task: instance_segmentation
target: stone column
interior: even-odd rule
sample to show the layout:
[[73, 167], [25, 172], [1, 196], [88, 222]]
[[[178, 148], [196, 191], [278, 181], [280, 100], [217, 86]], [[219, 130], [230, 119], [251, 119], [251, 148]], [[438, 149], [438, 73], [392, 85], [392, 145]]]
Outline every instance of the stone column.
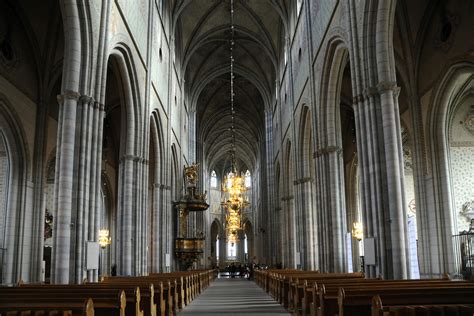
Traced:
[[[28, 259], [31, 263], [29, 274], [30, 276], [30, 282], [41, 282], [44, 241], [45, 211], [46, 207], [44, 190], [45, 191], [44, 181], [45, 171], [44, 165], [48, 163], [46, 155], [46, 139], [45, 135], [48, 133], [47, 114], [50, 105], [39, 100], [36, 120], [35, 135], [35, 145], [33, 159], [33, 179], [34, 183], [33, 200], [33, 228], [30, 243], [32, 246], [32, 250]], [[3, 157], [0, 151], [0, 162]]]
[[219, 231], [219, 268], [221, 269], [225, 267], [226, 266], [227, 254], [227, 240], [226, 236], [225, 231], [221, 231], [220, 233]]
[[320, 269], [325, 272], [345, 272], [347, 269], [347, 260], [345, 242], [346, 221], [345, 210], [344, 184], [342, 158], [342, 149], [338, 146], [328, 146], [323, 148], [319, 148], [316, 154], [317, 159], [316, 168], [317, 176], [319, 179], [318, 205], [317, 209], [320, 210], [319, 224], [318, 227], [322, 228], [319, 234], [320, 245], [319, 251], [322, 255], [320, 265]]
[[295, 181], [298, 187], [299, 197], [301, 201], [302, 215], [301, 224], [304, 229], [301, 235], [303, 242], [303, 247], [301, 251], [301, 265], [303, 269], [314, 269], [316, 261], [314, 248], [315, 246], [315, 232], [316, 222], [314, 222], [314, 211], [313, 199], [312, 178], [308, 177], [304, 177]]
[[[102, 161], [103, 118], [104, 114], [105, 116], [104, 106], [96, 102], [91, 102], [90, 106], [91, 116], [87, 126], [91, 131], [91, 143], [88, 147], [88, 155], [87, 160], [89, 165], [86, 172], [85, 184], [84, 189], [86, 193], [86, 202], [87, 207], [83, 210], [78, 209], [78, 212], [89, 212], [87, 236], [89, 241], [98, 241], [98, 232], [100, 224], [101, 181]], [[98, 269], [88, 270], [88, 280], [94, 282], [98, 282]], [[101, 259], [105, 262], [105, 257]], [[106, 251], [99, 250], [103, 253]]]
[[119, 267], [120, 275], [128, 276], [132, 275], [132, 250], [133, 242], [132, 244], [133, 234], [133, 208], [132, 210], [133, 202], [133, 156], [125, 156], [120, 159], [119, 172], [119, 182], [118, 203], [117, 208], [119, 220], [118, 220], [121, 239], [120, 242]]
[[[75, 264], [74, 283], [81, 284], [86, 270], [84, 264], [87, 256], [85, 246], [87, 241], [95, 240], [94, 236], [90, 235], [91, 231], [95, 224], [93, 214], [94, 213], [90, 203], [92, 199], [91, 193], [96, 193], [90, 189], [90, 184], [91, 178], [95, 178], [91, 171], [92, 164], [91, 161], [92, 149], [94, 146], [93, 142], [96, 142], [96, 130], [93, 122], [95, 114], [94, 107], [94, 100], [86, 96], [81, 96], [78, 106], [78, 112], [77, 125], [79, 128], [79, 134], [77, 138], [78, 144], [76, 146], [79, 158], [77, 176], [75, 180], [78, 188], [77, 193], [77, 205], [74, 214], [76, 226], [75, 247]], [[88, 281], [93, 281], [92, 271], [87, 271]]]
[[374, 277], [380, 274], [389, 279], [407, 278], [408, 274], [407, 222], [404, 197], [401, 136], [397, 98], [398, 89], [394, 83], [381, 83], [376, 87], [365, 88], [365, 95], [354, 98], [354, 109], [356, 124], [356, 130], [361, 176], [361, 204], [363, 213], [364, 237], [375, 238], [376, 265], [366, 265], [365, 270], [368, 277]]
[[238, 232], [238, 241], [236, 245], [237, 259], [241, 264], [245, 263], [245, 235], [244, 231], [240, 230]]
[[409, 270], [408, 259], [407, 220], [404, 184], [403, 155], [398, 100], [399, 89], [394, 82], [380, 82], [377, 87], [380, 97], [381, 107], [381, 111], [385, 149], [385, 157], [387, 178], [389, 231], [387, 238], [390, 238], [390, 245], [387, 250], [392, 255], [388, 258], [393, 258], [392, 267], [393, 278], [407, 278]]
[[60, 106], [60, 120], [58, 130], [58, 140], [56, 166], [57, 180], [55, 183], [55, 190], [57, 193], [55, 203], [55, 222], [53, 230], [54, 236], [54, 254], [52, 260], [54, 261], [52, 275], [54, 283], [65, 284], [69, 283], [71, 235], [71, 220], [73, 189], [74, 159], [74, 152], [76, 132], [76, 117], [77, 103], [80, 96], [78, 92], [66, 91], [63, 95], [58, 98]]
[[[273, 133], [273, 112], [269, 110], [265, 112], [265, 151], [263, 156], [266, 157], [266, 164], [262, 167], [261, 172], [265, 171], [266, 179], [262, 177], [260, 178], [261, 192], [266, 191], [266, 208], [267, 218], [261, 218], [260, 225], [254, 225], [254, 234], [259, 234], [263, 240], [261, 242], [261, 247], [256, 253], [263, 253], [266, 259], [266, 264], [275, 264], [274, 259], [277, 257], [276, 252], [279, 246], [278, 241], [278, 236], [281, 236], [279, 232], [279, 223], [278, 214], [275, 209], [275, 205], [279, 205], [279, 201], [275, 201], [276, 193], [275, 195], [276, 186], [279, 186], [275, 182], [275, 175], [273, 159], [273, 142], [275, 141]], [[266, 186], [264, 186], [263, 180], [266, 180]]]
[[152, 235], [150, 250], [152, 254], [152, 270], [149, 272], [156, 273], [161, 271], [162, 264], [160, 259], [162, 251], [161, 228], [161, 222], [162, 220], [160, 212], [162, 211], [161, 204], [161, 198], [162, 194], [159, 192], [163, 189], [163, 185], [154, 182], [152, 191], [153, 197], [153, 204], [150, 210], [153, 212], [152, 219], [152, 231], [150, 232]]

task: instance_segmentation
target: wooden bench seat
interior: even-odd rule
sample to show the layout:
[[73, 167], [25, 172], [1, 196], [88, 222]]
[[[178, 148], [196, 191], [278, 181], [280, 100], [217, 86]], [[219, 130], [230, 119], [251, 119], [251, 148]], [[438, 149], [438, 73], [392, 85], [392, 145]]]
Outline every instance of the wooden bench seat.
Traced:
[[115, 304], [120, 300], [120, 296], [123, 291], [125, 302], [125, 306], [124, 314], [129, 315], [144, 316], [144, 310], [150, 311], [149, 315], [152, 313], [151, 308], [151, 303], [154, 293], [150, 293], [150, 288], [146, 289], [141, 293], [140, 288], [132, 284], [126, 285], [106, 285], [99, 283], [91, 283], [79, 285], [30, 285], [26, 284], [18, 287], [13, 287], [6, 291], [0, 288], [0, 301], [3, 301], [4, 297], [20, 296], [27, 297], [29, 296], [48, 299], [51, 298], [57, 299], [61, 298], [66, 300], [70, 297], [83, 299], [91, 297], [95, 302], [96, 310], [99, 303], [104, 302]]
[[376, 295], [372, 299], [371, 316], [398, 316], [427, 315], [435, 316], [433, 315], [452, 316], [470, 316], [474, 315], [474, 301], [469, 304], [443, 304], [439, 302], [431, 302], [431, 304], [420, 305], [417, 303], [414, 305], [410, 305], [408, 301], [403, 302], [403, 306], [400, 306], [400, 298], [386, 297], [383, 303], [380, 296]]
[[176, 284], [174, 280], [159, 278], [152, 278], [143, 276], [145, 277], [106, 277], [100, 282], [103, 286], [126, 287], [131, 285], [140, 287], [142, 289], [153, 285], [153, 302], [156, 306], [156, 313], [161, 316], [170, 315], [176, 312], [176, 304], [175, 300]]
[[[455, 301], [454, 297], [471, 295], [474, 288], [474, 282], [454, 281], [444, 279], [422, 280], [392, 280], [364, 279], [362, 274], [330, 274], [314, 272], [270, 270], [256, 272], [257, 282], [294, 315], [369, 315], [373, 310], [373, 315], [383, 316], [390, 315], [415, 315], [414, 311], [426, 311], [431, 315], [447, 315], [450, 311], [453, 316], [471, 312], [471, 306], [474, 302], [474, 295], [470, 296], [471, 300], [461, 299]], [[441, 293], [451, 293], [444, 296], [447, 301], [431, 302], [437, 291]], [[377, 308], [373, 307], [372, 300], [378, 295]], [[359, 293], [359, 298], [363, 297], [363, 304], [357, 301], [355, 293]], [[420, 299], [423, 295], [431, 298], [424, 301]], [[413, 301], [402, 298], [408, 294]], [[414, 293], [424, 293], [419, 295]]]
[[148, 315], [157, 316], [174, 315], [202, 290], [207, 287], [214, 278], [214, 270], [192, 271], [154, 274], [150, 276], [136, 277], [105, 277], [101, 283], [88, 283], [80, 285], [47, 285], [25, 284], [15, 287], [0, 287], [0, 315], [46, 315], [85, 315], [88, 309], [91, 315], [95, 312], [99, 315], [135, 315], [139, 316]]
[[[296, 294], [294, 300], [303, 315], [310, 314], [310, 310], [313, 309], [317, 310], [322, 309], [321, 305], [324, 303], [323, 296], [325, 297], [326, 301], [332, 299], [334, 304], [337, 298], [339, 287], [350, 288], [366, 288], [371, 286], [394, 287], [430, 286], [434, 286], [446, 284], [457, 284], [458, 281], [453, 281], [442, 279], [412, 280], [394, 280], [364, 279], [359, 280], [351, 279], [329, 279], [318, 282], [313, 282], [313, 285], [304, 285], [304, 292], [299, 290]], [[302, 299], [300, 295], [303, 295]]]
[[[3, 287], [0, 291], [0, 314], [5, 315], [42, 315], [82, 315], [85, 313], [91, 315], [91, 307], [99, 315], [114, 315], [123, 316], [128, 315], [126, 312], [126, 296], [124, 291], [116, 291], [111, 296], [109, 292], [107, 295], [98, 295], [93, 300], [87, 293], [81, 292], [64, 290], [51, 292], [45, 289], [30, 291], [29, 289], [17, 288], [11, 288], [7, 291]], [[135, 315], [131, 312], [130, 315]]]
[[339, 316], [350, 315], [370, 315], [372, 311], [372, 301], [375, 296], [379, 296], [382, 302], [387, 305], [409, 306], [410, 305], [459, 305], [474, 304], [474, 286], [463, 284], [464, 285], [442, 287], [438, 286], [435, 287], [431, 286], [404, 288], [391, 288], [375, 287], [364, 289], [354, 289], [340, 288], [337, 301], [337, 309], [335, 313], [327, 307], [324, 311], [324, 315], [333, 315], [337, 313]]

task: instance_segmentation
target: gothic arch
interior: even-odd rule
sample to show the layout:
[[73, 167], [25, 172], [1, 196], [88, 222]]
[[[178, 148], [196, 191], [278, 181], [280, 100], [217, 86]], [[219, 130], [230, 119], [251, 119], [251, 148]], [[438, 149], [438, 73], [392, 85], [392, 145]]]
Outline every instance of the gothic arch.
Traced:
[[341, 37], [334, 37], [327, 45], [326, 53], [324, 61], [324, 66], [320, 86], [320, 99], [317, 118], [318, 134], [325, 137], [318, 137], [318, 147], [334, 146], [341, 147], [340, 141], [341, 135], [339, 119], [339, 112], [340, 94], [344, 69], [349, 60], [349, 50]]
[[301, 263], [303, 268], [314, 268], [316, 262], [314, 249], [315, 245], [316, 213], [314, 206], [314, 198], [315, 192], [314, 179], [315, 177], [313, 152], [314, 154], [313, 143], [313, 135], [312, 114], [310, 108], [306, 105], [302, 105], [298, 135], [298, 155], [299, 179], [296, 180], [297, 192], [301, 195], [297, 198], [300, 202], [298, 218], [299, 218], [298, 226], [302, 231], [299, 237], [302, 249], [301, 254]]
[[429, 156], [431, 167], [429, 171], [433, 176], [433, 197], [427, 206], [435, 211], [439, 220], [437, 223], [425, 223], [422, 228], [423, 232], [430, 231], [436, 232], [437, 237], [440, 238], [439, 253], [435, 254], [431, 253], [426, 249], [424, 255], [429, 256], [434, 263], [439, 262], [440, 266], [434, 269], [439, 269], [439, 271], [430, 271], [433, 273], [454, 272], [455, 266], [452, 241], [451, 236], [456, 233], [455, 229], [456, 225], [455, 215], [453, 211], [453, 195], [451, 187], [451, 174], [449, 158], [449, 126], [454, 108], [457, 103], [471, 88], [474, 81], [474, 64], [469, 61], [455, 63], [450, 66], [445, 75], [437, 84], [434, 89], [436, 92], [432, 98], [433, 107], [429, 114], [429, 124], [427, 128]]
[[0, 238], [5, 237], [4, 241], [0, 239], [2, 251], [3, 275], [1, 275], [1, 283], [13, 284], [17, 282], [26, 271], [22, 271], [22, 262], [26, 255], [27, 248], [24, 243], [29, 243], [29, 240], [22, 240], [26, 214], [26, 181], [28, 172], [29, 156], [25, 146], [24, 148], [25, 140], [23, 130], [16, 115], [12, 110], [12, 107], [4, 96], [0, 94], [0, 140], [4, 145], [6, 162], [8, 171], [6, 175], [5, 196], [4, 206], [2, 206], [4, 215], [2, 228], [3, 234]]
[[123, 103], [124, 109], [124, 116], [120, 125], [125, 124], [125, 129], [122, 125], [122, 130], [125, 131], [125, 137], [121, 137], [120, 152], [120, 156], [134, 155], [139, 152], [140, 148], [135, 147], [141, 143], [139, 138], [140, 134], [138, 128], [142, 122], [142, 112], [139, 93], [136, 70], [131, 53], [128, 47], [122, 44], [118, 44], [110, 53], [108, 63], [112, 63], [115, 74], [117, 76], [119, 88], [120, 98]]
[[[323, 271], [340, 272], [347, 270], [346, 237], [347, 227], [344, 176], [344, 152], [343, 135], [341, 125], [341, 109], [344, 103], [351, 103], [352, 100], [342, 100], [344, 72], [349, 62], [349, 50], [343, 37], [336, 35], [328, 41], [324, 61], [320, 84], [320, 106], [316, 109], [317, 113], [316, 117], [318, 125], [317, 136], [316, 165], [318, 186], [317, 205], [321, 212], [317, 219], [319, 227], [327, 227], [331, 234], [318, 233], [320, 261], [319, 266]], [[354, 76], [350, 76], [349, 82], [353, 88]]]
[[[220, 240], [220, 236], [224, 234], [223, 230], [223, 226], [217, 218], [215, 218], [210, 226], [210, 244], [211, 242], [210, 249], [210, 261], [211, 266], [217, 266], [219, 262], [219, 261], [223, 261], [220, 257], [223, 256], [225, 257], [225, 253], [220, 253], [220, 249], [218, 249], [217, 243], [218, 237], [220, 242], [218, 243], [226, 241], [224, 240]], [[217, 254], [219, 252], [219, 258], [218, 260]], [[221, 247], [219, 246], [219, 248], [223, 248]]]

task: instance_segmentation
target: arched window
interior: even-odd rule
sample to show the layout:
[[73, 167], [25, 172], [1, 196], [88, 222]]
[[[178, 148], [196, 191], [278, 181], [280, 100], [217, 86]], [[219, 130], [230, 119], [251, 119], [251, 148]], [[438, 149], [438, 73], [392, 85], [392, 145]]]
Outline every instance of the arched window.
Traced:
[[251, 175], [249, 170], [247, 170], [245, 174], [245, 186], [247, 187], [251, 187]]
[[213, 170], [211, 173], [211, 179], [210, 184], [211, 188], [217, 188], [217, 179], [216, 172]]

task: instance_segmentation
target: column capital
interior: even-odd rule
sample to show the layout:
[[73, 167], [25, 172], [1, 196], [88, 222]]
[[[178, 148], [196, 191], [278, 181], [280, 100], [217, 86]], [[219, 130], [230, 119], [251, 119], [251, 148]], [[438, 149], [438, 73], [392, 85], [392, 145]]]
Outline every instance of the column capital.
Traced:
[[342, 148], [339, 146], [328, 146], [319, 149], [313, 154], [314, 158], [321, 157], [321, 156], [333, 153], [337, 153], [338, 154], [342, 153]]
[[355, 105], [361, 103], [365, 100], [365, 98], [363, 94], [359, 94], [353, 97], [353, 105]]
[[171, 188], [171, 187], [164, 184], [158, 183], [153, 183], [153, 188], [156, 188], [164, 190], [170, 190]]
[[304, 178], [297, 179], [294, 181], [294, 185], [298, 185], [313, 181], [313, 178], [311, 177], [302, 177]]
[[396, 82], [392, 81], [382, 81], [377, 84], [377, 90], [380, 95], [390, 92], [396, 93], [397, 90], [398, 92], [400, 88], [398, 87]]
[[64, 93], [57, 96], [58, 103], [61, 104], [67, 99], [70, 100], [74, 100], [78, 101], [80, 99], [81, 95], [80, 93], [75, 91], [69, 90], [65, 90]]
[[127, 161], [142, 162], [146, 160], [142, 157], [134, 155], [125, 155], [120, 158], [120, 161]]
[[363, 93], [365, 97], [363, 100], [365, 100], [365, 98], [370, 98], [378, 94], [379, 92], [378, 88], [376, 87], [368, 87], [363, 90]]
[[93, 98], [89, 96], [85, 95], [81, 95], [78, 100], [80, 102], [83, 104], [91, 104], [95, 106], [95, 102]]

